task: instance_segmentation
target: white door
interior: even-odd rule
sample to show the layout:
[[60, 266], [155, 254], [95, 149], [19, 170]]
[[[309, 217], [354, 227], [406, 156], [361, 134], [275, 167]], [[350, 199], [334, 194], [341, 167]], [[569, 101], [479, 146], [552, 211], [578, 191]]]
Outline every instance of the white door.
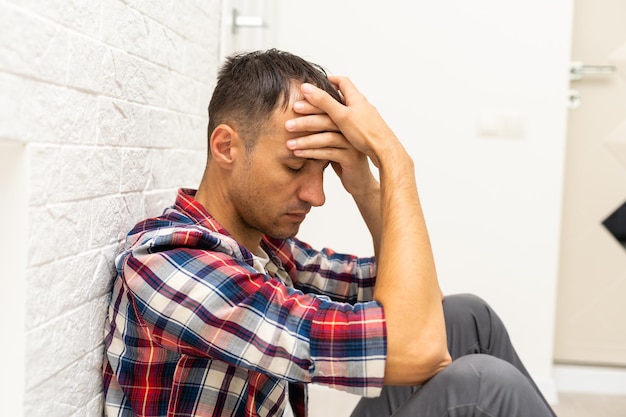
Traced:
[[[431, 2], [355, 0], [284, 0], [264, 1], [224, 0], [224, 17], [231, 18], [233, 6], [242, 15], [263, 14], [264, 28], [239, 28], [229, 44], [236, 49], [277, 48], [291, 51], [326, 67], [330, 73], [348, 75], [378, 109], [394, 129], [415, 161], [416, 173], [444, 292], [475, 292], [491, 303], [505, 320], [519, 352], [548, 398], [553, 398], [552, 371], [554, 323], [564, 149], [572, 0], [478, 1], [446, 0]], [[317, 247], [327, 245], [339, 250], [367, 255], [372, 253], [370, 239], [354, 205], [329, 170], [326, 182], [327, 204], [313, 211], [298, 236]], [[337, 408], [336, 401], [318, 401], [313, 412], [326, 417], [347, 416], [351, 404]], [[411, 260], [407, 260], [407, 280], [411, 275]], [[232, 51], [224, 46], [224, 55]]]
[[[619, 0], [575, 0], [572, 59], [588, 66], [615, 66], [615, 72], [595, 73], [603, 68], [587, 68], [592, 72], [571, 83], [571, 87], [578, 93], [580, 101], [579, 107], [570, 111], [568, 123], [567, 154], [563, 216], [561, 261], [558, 294], [555, 358], [558, 362], [603, 365], [626, 366], [626, 301], [626, 249], [602, 223], [626, 202], [626, 2]], [[626, 213], [622, 213], [621, 224], [626, 226]]]

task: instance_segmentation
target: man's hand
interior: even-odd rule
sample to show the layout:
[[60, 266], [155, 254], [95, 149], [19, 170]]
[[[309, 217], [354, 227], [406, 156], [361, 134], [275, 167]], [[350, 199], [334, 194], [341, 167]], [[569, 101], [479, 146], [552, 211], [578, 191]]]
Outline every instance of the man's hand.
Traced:
[[405, 151], [394, 133], [380, 115], [375, 107], [359, 92], [351, 81], [347, 77], [330, 76], [329, 80], [334, 84], [343, 96], [345, 103], [339, 103], [324, 91], [310, 84], [302, 84], [301, 89], [306, 101], [314, 107], [327, 114], [335, 125], [355, 148], [369, 157], [376, 166], [380, 168], [381, 156], [392, 147]]
[[305, 134], [301, 137], [287, 141], [287, 146], [298, 157], [330, 161], [333, 168], [347, 192], [356, 197], [378, 190], [378, 183], [371, 171], [366, 155], [356, 149], [345, 137], [330, 117], [325, 113], [305, 100], [301, 100], [294, 103], [293, 110], [303, 116], [287, 121], [286, 128], [289, 132], [301, 132]]

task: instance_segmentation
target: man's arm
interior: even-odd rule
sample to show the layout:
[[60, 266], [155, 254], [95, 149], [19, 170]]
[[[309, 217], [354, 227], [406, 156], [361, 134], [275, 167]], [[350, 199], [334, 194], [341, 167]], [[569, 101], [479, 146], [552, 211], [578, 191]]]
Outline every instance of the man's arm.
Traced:
[[[328, 115], [354, 148], [371, 159], [380, 171], [380, 246], [377, 259], [378, 271], [374, 299], [383, 304], [387, 325], [387, 359], [385, 371], [385, 384], [420, 384], [444, 368], [450, 361], [447, 345], [441, 298], [431, 247], [420, 203], [415, 179], [413, 162], [400, 142], [375, 109], [346, 77], [330, 77], [344, 96], [346, 105], [339, 103], [322, 90], [308, 84], [303, 84], [302, 91], [307, 101]], [[314, 158], [319, 155], [310, 146], [308, 136], [291, 141], [289, 146], [297, 156]], [[377, 212], [376, 208], [365, 203], [366, 215]]]

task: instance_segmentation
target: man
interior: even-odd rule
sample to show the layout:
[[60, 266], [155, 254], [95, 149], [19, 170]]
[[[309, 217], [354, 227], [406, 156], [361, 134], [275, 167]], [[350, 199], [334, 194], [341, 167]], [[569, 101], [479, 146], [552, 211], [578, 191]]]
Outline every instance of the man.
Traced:
[[[442, 297], [416, 186], [412, 160], [387, 124], [346, 77], [327, 77], [322, 69], [290, 53], [268, 50], [232, 56], [222, 68], [209, 106], [208, 161], [198, 191], [180, 189], [175, 204], [160, 217], [143, 221], [129, 233], [125, 247], [116, 260], [119, 275], [115, 281], [105, 335], [105, 405], [108, 416], [279, 416], [292, 412], [299, 417], [306, 414], [306, 383], [317, 383], [364, 396], [353, 416], [465, 416], [547, 416], [553, 414], [517, 357], [499, 317], [483, 302], [474, 296]], [[352, 195], [371, 233], [376, 257], [364, 258], [315, 250], [294, 237], [310, 208], [324, 204], [323, 177], [326, 166], [331, 165], [348, 193]], [[380, 184], [371, 173], [369, 160], [379, 169]]]

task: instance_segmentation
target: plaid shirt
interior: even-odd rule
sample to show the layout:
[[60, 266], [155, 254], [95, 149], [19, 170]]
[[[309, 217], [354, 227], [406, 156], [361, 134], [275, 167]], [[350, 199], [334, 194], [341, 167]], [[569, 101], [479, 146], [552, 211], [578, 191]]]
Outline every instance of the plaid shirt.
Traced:
[[107, 416], [282, 416], [287, 403], [285, 392], [289, 386], [289, 399], [297, 417], [306, 416], [306, 383], [316, 383], [364, 396], [377, 396], [382, 386], [386, 355], [385, 322], [382, 307], [371, 299], [376, 270], [374, 259], [340, 255], [328, 250], [316, 251], [296, 239], [281, 240], [264, 238], [261, 246], [270, 256], [274, 270], [264, 274], [253, 269], [253, 255], [233, 239], [193, 198], [194, 190], [180, 190], [174, 206], [166, 210], [162, 216], [139, 223], [129, 233], [125, 247], [116, 260], [118, 275], [115, 281], [105, 331], [104, 385]]

